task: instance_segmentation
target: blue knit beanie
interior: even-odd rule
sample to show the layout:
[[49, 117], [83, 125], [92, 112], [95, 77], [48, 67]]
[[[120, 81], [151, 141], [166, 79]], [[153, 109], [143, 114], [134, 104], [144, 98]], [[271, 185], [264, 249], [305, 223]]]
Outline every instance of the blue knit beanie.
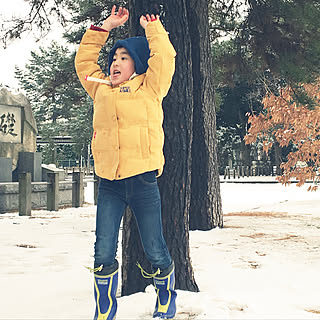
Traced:
[[147, 39], [141, 36], [139, 37], [135, 37], [129, 38], [122, 40], [118, 40], [115, 44], [111, 50], [109, 54], [109, 61], [108, 70], [110, 75], [110, 68], [113, 61], [113, 57], [117, 49], [123, 47], [126, 49], [134, 61], [135, 63], [135, 73], [140, 74], [145, 73], [148, 67], [148, 60], [150, 56], [150, 51]]

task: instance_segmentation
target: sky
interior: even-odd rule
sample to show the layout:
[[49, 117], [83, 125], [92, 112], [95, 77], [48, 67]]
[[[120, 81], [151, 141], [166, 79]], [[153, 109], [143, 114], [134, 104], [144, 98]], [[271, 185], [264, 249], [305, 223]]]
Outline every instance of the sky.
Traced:
[[[52, 40], [61, 40], [62, 28], [58, 25], [54, 27], [54, 31], [49, 34], [46, 38], [38, 42], [36, 42], [32, 34], [27, 32], [22, 35], [21, 39], [18, 39], [9, 44], [7, 48], [0, 47], [0, 84], [8, 86], [13, 89], [18, 89], [19, 87], [18, 81], [14, 78], [15, 64], [20, 68], [24, 67], [31, 57], [31, 51], [36, 51], [41, 46], [48, 46]], [[7, 19], [13, 16], [23, 16], [29, 12], [29, 5], [23, 0], [11, 0], [7, 1], [1, 1], [0, 8], [0, 26]]]

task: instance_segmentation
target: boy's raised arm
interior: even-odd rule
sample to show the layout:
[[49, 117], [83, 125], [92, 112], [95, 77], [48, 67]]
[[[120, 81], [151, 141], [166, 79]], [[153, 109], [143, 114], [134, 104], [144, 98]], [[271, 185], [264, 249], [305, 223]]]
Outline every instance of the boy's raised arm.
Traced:
[[140, 18], [140, 24], [144, 30], [147, 26], [149, 22], [151, 22], [159, 19], [159, 15], [157, 15], [151, 14], [151, 16], [148, 14], [145, 15], [147, 16], [143, 16], [143, 14]]
[[145, 84], [148, 87], [161, 99], [166, 96], [171, 85], [172, 78], [175, 70], [175, 59], [176, 53], [169, 39], [168, 34], [161, 23], [158, 15], [148, 14], [145, 16], [140, 16], [140, 25], [145, 29], [146, 36], [149, 44], [150, 52], [150, 58], [148, 61], [149, 66], [146, 73]]
[[[129, 12], [126, 8], [120, 7], [117, 13], [115, 4], [109, 17], [105, 19], [101, 28], [92, 28], [85, 33], [81, 41], [80, 46], [76, 55], [75, 62], [76, 71], [80, 81], [85, 89], [93, 100], [99, 83], [91, 82], [85, 80], [86, 76], [90, 76], [101, 79], [106, 78], [97, 62], [101, 48], [104, 46], [110, 31], [115, 28], [124, 24], [128, 20]], [[98, 29], [107, 32], [99, 32]]]
[[127, 21], [129, 17], [129, 13], [128, 9], [124, 8], [120, 6], [118, 11], [116, 14], [116, 6], [115, 4], [112, 8], [112, 10], [110, 16], [106, 19], [101, 27], [103, 29], [107, 31], [111, 31], [113, 29], [122, 25]]

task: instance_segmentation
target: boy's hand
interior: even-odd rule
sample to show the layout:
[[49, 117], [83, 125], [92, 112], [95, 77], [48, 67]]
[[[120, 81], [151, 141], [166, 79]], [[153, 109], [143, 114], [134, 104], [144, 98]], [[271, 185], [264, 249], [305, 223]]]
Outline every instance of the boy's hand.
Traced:
[[148, 23], [152, 21], [157, 20], [159, 19], [159, 15], [157, 15], [151, 14], [151, 16], [148, 14], [145, 16], [142, 15], [140, 18], [140, 25], [141, 25], [143, 29], [145, 29]]
[[112, 29], [122, 25], [128, 20], [129, 16], [129, 11], [125, 8], [119, 7], [118, 13], [116, 13], [116, 6], [115, 4], [112, 8], [111, 15], [106, 19], [101, 27], [102, 28], [108, 31], [111, 31]]

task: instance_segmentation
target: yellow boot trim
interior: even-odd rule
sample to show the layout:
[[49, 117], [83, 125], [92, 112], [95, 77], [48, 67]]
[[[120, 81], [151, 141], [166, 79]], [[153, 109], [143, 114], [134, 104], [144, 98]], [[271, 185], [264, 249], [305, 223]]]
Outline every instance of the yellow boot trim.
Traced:
[[173, 268], [170, 272], [170, 273], [163, 277], [155, 277], [157, 276], [153, 277], [159, 280], [165, 279], [171, 275], [174, 271], [174, 270]]
[[87, 266], [83, 266], [90, 271], [92, 273], [99, 272], [97, 271], [102, 271], [103, 267], [103, 265], [100, 265], [100, 266], [96, 268], [92, 268]]
[[151, 274], [146, 272], [138, 262], [136, 264], [139, 268], [141, 272], [141, 275], [145, 278], [150, 279], [148, 278], [153, 278], [157, 275], [160, 274], [160, 269], [158, 268], [156, 272]]
[[[160, 302], [159, 293], [159, 289], [157, 289], [157, 293], [158, 307], [158, 312], [165, 313], [167, 313], [171, 300], [170, 280], [170, 277], [174, 270], [172, 270], [169, 274], [164, 277], [157, 277], [154, 279], [160, 280], [168, 278], [167, 287], [166, 289], [168, 292], [169, 293], [168, 300], [167, 304], [163, 305]], [[173, 290], [174, 288], [174, 283], [173, 285]]]
[[[111, 290], [112, 288], [113, 276], [119, 271], [117, 270], [111, 274], [106, 276], [94, 275], [94, 283], [97, 294], [97, 303], [96, 301], [98, 312], [98, 316], [97, 320], [106, 320], [108, 317], [112, 307], [113, 303], [113, 302], [111, 298]], [[100, 310], [100, 293], [98, 289], [98, 284], [97, 286], [96, 280], [97, 278], [102, 279], [112, 278], [110, 280], [108, 291], [108, 298], [110, 302], [109, 308], [108, 309], [106, 313], [102, 314]], [[112, 318], [115, 319], [115, 318], [116, 317]]]

